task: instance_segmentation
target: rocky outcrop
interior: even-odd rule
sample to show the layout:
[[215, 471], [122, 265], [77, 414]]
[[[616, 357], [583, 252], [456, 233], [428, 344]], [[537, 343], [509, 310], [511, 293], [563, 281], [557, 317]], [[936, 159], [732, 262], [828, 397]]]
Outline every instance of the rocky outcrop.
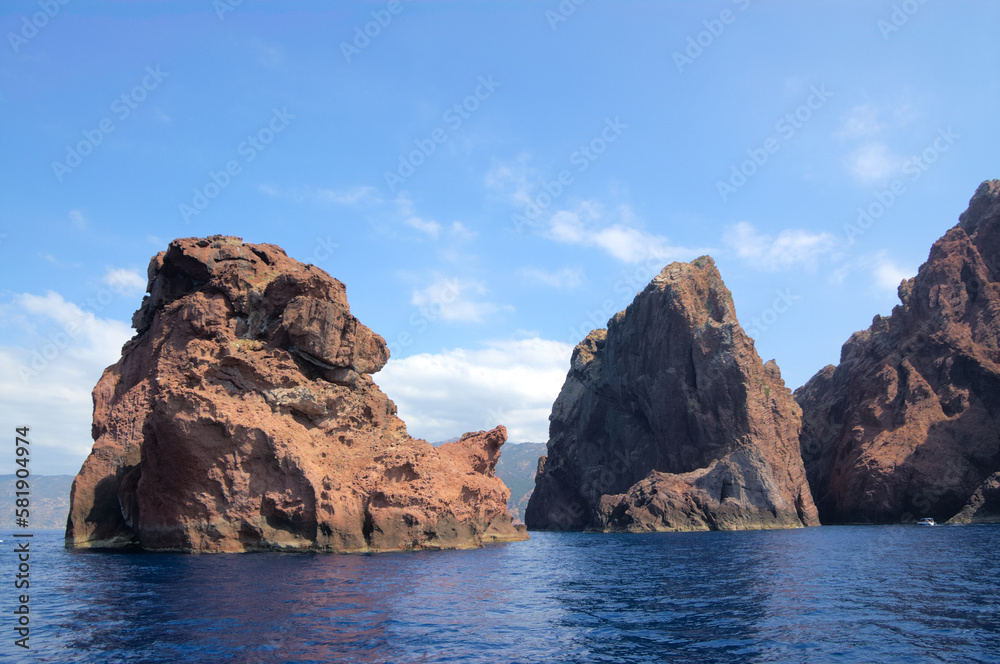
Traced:
[[957, 522], [1000, 521], [1000, 342], [1000, 180], [981, 184], [958, 224], [937, 241], [915, 277], [902, 283], [898, 291], [901, 302], [888, 317], [876, 316], [868, 330], [854, 334], [842, 348], [840, 365], [825, 367], [795, 394], [804, 412], [801, 445], [810, 483], [823, 523], [882, 523], [911, 521], [924, 516]]
[[529, 529], [638, 531], [777, 528], [819, 525], [798, 448], [800, 411], [773, 361], [764, 365], [738, 322], [730, 295], [710, 257], [702, 257], [690, 264], [671, 263], [625, 309], [610, 320], [606, 330], [594, 330], [574, 350], [569, 373], [550, 415], [550, 438], [525, 515]]
[[105, 371], [94, 391], [93, 449], [73, 483], [66, 537], [67, 547], [133, 547], [163, 551], [244, 551], [274, 549], [349, 551], [471, 547], [491, 541], [525, 539], [506, 510], [509, 491], [493, 472], [507, 434], [503, 427], [468, 435], [438, 448], [409, 437], [395, 407], [369, 377], [389, 359], [385, 341], [350, 315], [344, 285], [315, 266], [298, 263], [273, 244], [246, 244], [236, 237], [177, 240], [150, 262], [148, 294], [132, 320], [137, 333], [125, 346], [120, 360]]

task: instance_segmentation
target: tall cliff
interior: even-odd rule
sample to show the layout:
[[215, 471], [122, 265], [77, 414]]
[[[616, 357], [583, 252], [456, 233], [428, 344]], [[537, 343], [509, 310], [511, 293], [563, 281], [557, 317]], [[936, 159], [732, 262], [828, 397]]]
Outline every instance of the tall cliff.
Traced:
[[177, 240], [150, 262], [148, 294], [132, 320], [137, 333], [124, 347], [121, 359], [105, 371], [94, 391], [93, 449], [73, 483], [66, 539], [68, 547], [139, 547], [146, 550], [197, 551], [242, 551], [272, 549], [343, 551], [468, 547], [490, 541], [524, 539], [505, 508], [510, 491], [493, 473], [507, 434], [503, 427], [473, 434], [438, 448], [409, 436], [392, 403], [370, 379], [389, 359], [385, 341], [350, 314], [344, 285], [316, 267], [299, 263], [272, 244], [245, 244], [237, 237]]
[[810, 483], [823, 523], [877, 523], [909, 521], [925, 516], [959, 522], [1000, 520], [1000, 259], [1000, 179], [981, 184], [957, 224], [933, 245], [928, 258], [915, 277], [899, 285], [900, 301], [889, 317], [876, 316], [868, 330], [854, 334], [843, 346], [839, 366], [826, 366], [795, 394], [804, 412], [801, 445]]
[[569, 373], [550, 414], [550, 436], [525, 516], [529, 529], [590, 529], [631, 531], [797, 527], [819, 525], [798, 448], [800, 411], [773, 361], [764, 365], [738, 322], [731, 297], [712, 259], [704, 256], [689, 264], [674, 263], [663, 269], [623, 312], [610, 319], [606, 330], [594, 330], [574, 350]]

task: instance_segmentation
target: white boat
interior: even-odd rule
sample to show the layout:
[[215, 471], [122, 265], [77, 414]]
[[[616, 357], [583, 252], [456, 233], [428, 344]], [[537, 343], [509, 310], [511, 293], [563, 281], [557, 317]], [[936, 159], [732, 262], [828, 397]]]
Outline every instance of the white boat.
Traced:
[[929, 517], [925, 517], [920, 519], [916, 522], [916, 525], [925, 526], [935, 526], [936, 524], [933, 518]]

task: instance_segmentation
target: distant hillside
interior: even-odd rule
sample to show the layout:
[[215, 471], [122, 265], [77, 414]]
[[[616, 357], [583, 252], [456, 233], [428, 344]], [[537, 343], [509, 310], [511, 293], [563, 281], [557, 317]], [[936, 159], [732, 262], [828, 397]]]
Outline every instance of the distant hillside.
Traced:
[[538, 458], [546, 454], [546, 443], [522, 443], [516, 444], [508, 443], [503, 446], [500, 458], [496, 467], [496, 473], [511, 490], [511, 496], [507, 506], [516, 518], [523, 520], [524, 511], [531, 493], [534, 487]]
[[[65, 529], [69, 508], [69, 499], [73, 476], [69, 475], [46, 476], [42, 475], [32, 475], [29, 479], [30, 502], [29, 511], [29, 531], [33, 529]], [[4, 530], [15, 528], [15, 507], [16, 475], [0, 475], [0, 503], [3, 517], [2, 526]]]

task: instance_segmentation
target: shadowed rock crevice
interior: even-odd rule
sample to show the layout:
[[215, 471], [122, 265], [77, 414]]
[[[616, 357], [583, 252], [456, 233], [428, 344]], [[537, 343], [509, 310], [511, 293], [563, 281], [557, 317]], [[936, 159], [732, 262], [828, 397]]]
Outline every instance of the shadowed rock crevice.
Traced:
[[556, 530], [598, 529], [630, 531], [798, 527], [818, 524], [798, 448], [800, 412], [774, 363], [763, 364], [737, 321], [730, 294], [710, 257], [703, 257], [689, 264], [674, 263], [666, 267], [628, 306], [609, 321], [607, 330], [593, 330], [574, 350], [568, 375], [550, 416], [550, 438], [525, 515], [529, 528]]
[[73, 484], [66, 545], [80, 548], [138, 546], [151, 551], [238, 551], [280, 549], [355, 551], [479, 546], [486, 542], [525, 539], [505, 509], [509, 491], [493, 472], [507, 434], [504, 428], [470, 434], [440, 449], [410, 437], [393, 404], [370, 378], [389, 360], [385, 341], [350, 314], [344, 285], [316, 267], [295, 262], [275, 245], [248, 245], [233, 237], [178, 239], [150, 262], [148, 293], [132, 320], [138, 333], [124, 347], [121, 359], [104, 373], [94, 391], [94, 447]]

